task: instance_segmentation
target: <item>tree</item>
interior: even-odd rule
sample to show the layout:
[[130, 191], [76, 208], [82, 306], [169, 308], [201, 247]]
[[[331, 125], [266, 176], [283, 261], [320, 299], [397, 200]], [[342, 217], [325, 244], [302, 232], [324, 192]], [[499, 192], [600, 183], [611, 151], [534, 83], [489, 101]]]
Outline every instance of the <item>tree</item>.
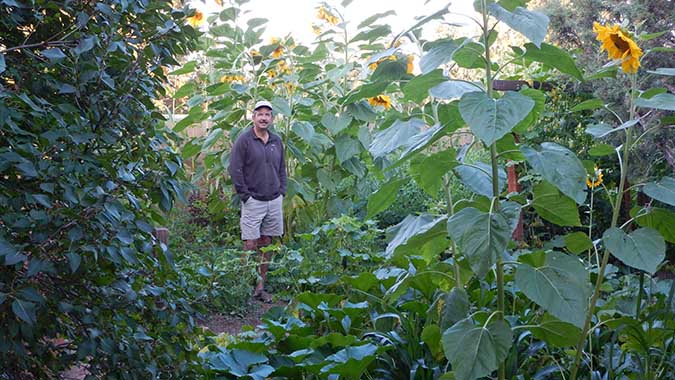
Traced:
[[152, 101], [162, 94], [165, 66], [177, 64], [173, 57], [191, 50], [197, 33], [184, 23], [186, 11], [173, 9], [170, 2], [149, 0], [67, 1], [46, 1], [22, 2], [0, 0], [0, 336], [0, 378], [56, 378], [60, 371], [78, 362], [86, 362], [89, 373], [123, 379], [192, 377], [197, 359], [191, 335], [196, 325], [166, 247], [158, 245], [152, 237], [153, 226], [162, 220], [160, 210], [169, 210], [180, 191], [181, 161], [171, 148], [172, 139]]

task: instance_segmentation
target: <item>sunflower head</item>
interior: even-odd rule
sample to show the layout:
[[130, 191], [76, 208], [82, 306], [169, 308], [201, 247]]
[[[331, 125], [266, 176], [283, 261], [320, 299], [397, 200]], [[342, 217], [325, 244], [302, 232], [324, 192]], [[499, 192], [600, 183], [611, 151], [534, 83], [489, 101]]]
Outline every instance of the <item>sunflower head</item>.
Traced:
[[596, 166], [595, 167], [593, 176], [587, 175], [586, 182], [587, 186], [591, 189], [593, 189], [599, 187], [603, 182], [603, 176], [602, 169], [601, 169]]
[[339, 23], [339, 19], [324, 7], [320, 7], [318, 10], [317, 14], [317, 18], [325, 21], [332, 25], [336, 25]]
[[414, 56], [412, 55], [408, 55], [407, 58], [406, 66], [406, 70], [407, 74], [412, 74], [414, 69]]
[[201, 11], [197, 10], [193, 16], [187, 18], [187, 22], [194, 28], [196, 28], [201, 25], [204, 21], [204, 15]]
[[607, 51], [609, 59], [621, 60], [622, 70], [627, 73], [636, 73], [640, 65], [640, 58], [643, 54], [642, 50], [626, 31], [625, 31], [618, 25], [603, 26], [594, 21], [593, 29], [596, 34], [596, 39], [602, 42], [601, 51]]
[[271, 53], [271, 54], [273, 58], [278, 58], [282, 56], [284, 52], [284, 47], [280, 45]]
[[391, 99], [389, 96], [385, 95], [379, 95], [374, 97], [368, 98], [368, 103], [372, 106], [382, 106], [386, 109], [392, 108], [391, 107]]

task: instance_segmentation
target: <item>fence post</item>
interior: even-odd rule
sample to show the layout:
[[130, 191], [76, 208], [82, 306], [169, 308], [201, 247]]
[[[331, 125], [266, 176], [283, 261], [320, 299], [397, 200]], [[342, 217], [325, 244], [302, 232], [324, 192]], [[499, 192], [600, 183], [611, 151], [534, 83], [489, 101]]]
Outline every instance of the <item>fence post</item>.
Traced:
[[159, 243], [162, 243], [168, 246], [169, 235], [169, 231], [168, 228], [162, 227], [158, 227], [154, 229], [153, 234]]

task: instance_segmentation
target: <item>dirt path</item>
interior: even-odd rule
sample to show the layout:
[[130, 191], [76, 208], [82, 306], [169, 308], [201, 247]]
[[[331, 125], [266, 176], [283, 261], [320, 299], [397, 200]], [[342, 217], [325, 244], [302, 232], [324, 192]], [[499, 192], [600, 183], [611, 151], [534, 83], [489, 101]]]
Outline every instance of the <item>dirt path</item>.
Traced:
[[239, 334], [242, 330], [244, 326], [248, 325], [255, 328], [262, 323], [261, 317], [271, 308], [276, 306], [285, 307], [288, 303], [281, 301], [277, 301], [273, 303], [265, 303], [255, 300], [257, 301], [252, 301], [251, 309], [249, 313], [242, 317], [218, 314], [213, 314], [209, 316], [207, 320], [201, 322], [200, 324], [210, 330], [215, 334], [219, 334], [224, 332], [233, 335]]

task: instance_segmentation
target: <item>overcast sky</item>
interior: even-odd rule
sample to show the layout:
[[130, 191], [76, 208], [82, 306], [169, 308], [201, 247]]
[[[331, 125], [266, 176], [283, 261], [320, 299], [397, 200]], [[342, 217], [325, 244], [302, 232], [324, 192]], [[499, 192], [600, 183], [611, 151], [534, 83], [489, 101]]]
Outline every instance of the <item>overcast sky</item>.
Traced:
[[[283, 37], [290, 33], [297, 39], [307, 44], [314, 40], [314, 35], [311, 28], [312, 23], [319, 23], [316, 9], [322, 1], [312, 0], [251, 0], [242, 6], [242, 10], [247, 11], [246, 18], [264, 18], [268, 19], [264, 37], [267, 41], [271, 37]], [[355, 0], [345, 9], [345, 15], [349, 22], [348, 27], [355, 29], [358, 24], [366, 18], [374, 14], [394, 10], [396, 15], [389, 16], [381, 21], [391, 25], [394, 35], [415, 24], [415, 16], [426, 16], [441, 9], [450, 0]], [[472, 0], [453, 0], [450, 8], [453, 13], [468, 14], [473, 12]], [[213, 0], [206, 0], [205, 6], [196, 1], [197, 6], [208, 12], [217, 11], [218, 7]], [[468, 22], [467, 18], [446, 16], [451, 22]], [[341, 9], [340, 1], [328, 1], [329, 4], [335, 5]]]

